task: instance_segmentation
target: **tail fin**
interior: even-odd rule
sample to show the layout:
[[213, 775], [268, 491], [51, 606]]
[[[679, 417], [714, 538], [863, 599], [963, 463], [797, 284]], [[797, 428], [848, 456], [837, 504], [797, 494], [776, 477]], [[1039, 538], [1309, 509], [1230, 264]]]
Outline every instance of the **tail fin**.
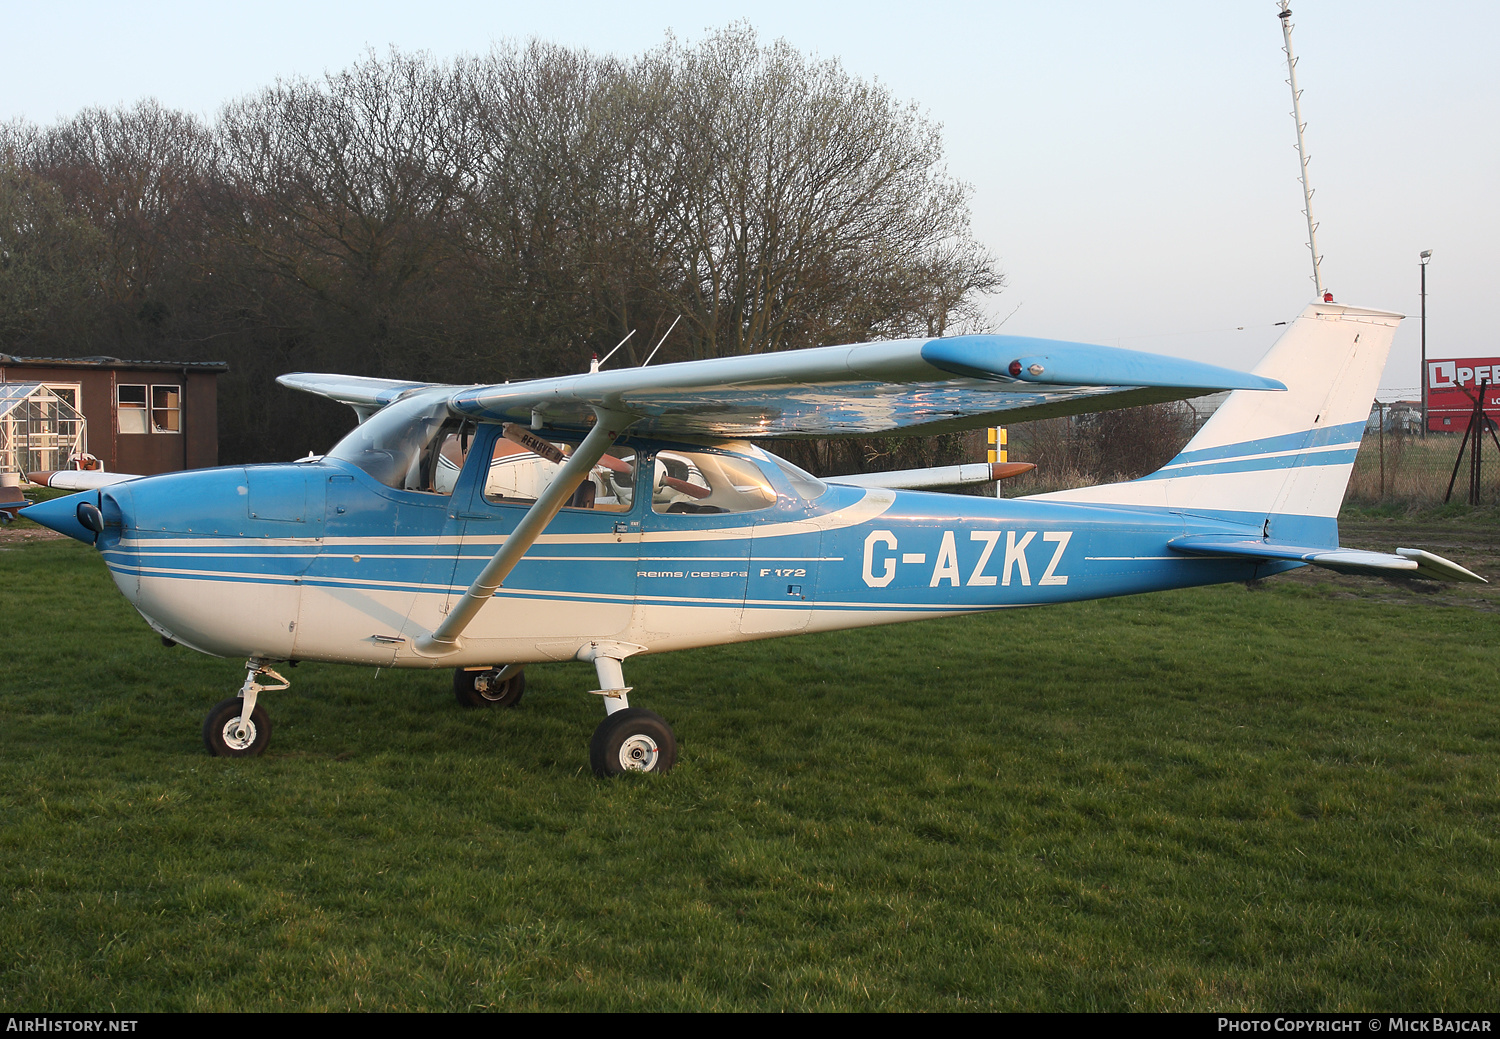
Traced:
[[1316, 538], [1311, 543], [1338, 544], [1335, 521], [1401, 314], [1315, 302], [1296, 319], [1253, 372], [1285, 382], [1287, 392], [1236, 390], [1176, 457], [1159, 471], [1137, 480], [1035, 496], [1044, 500], [1159, 507], [1186, 513], [1223, 515], [1264, 524], [1265, 532]]

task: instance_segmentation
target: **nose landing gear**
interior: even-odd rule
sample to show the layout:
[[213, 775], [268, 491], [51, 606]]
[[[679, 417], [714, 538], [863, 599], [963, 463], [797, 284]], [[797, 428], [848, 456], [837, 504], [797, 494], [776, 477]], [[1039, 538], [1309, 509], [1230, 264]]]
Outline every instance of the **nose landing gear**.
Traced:
[[[260, 692], [284, 690], [291, 684], [262, 661], [252, 658], [247, 663], [247, 677], [238, 695], [221, 701], [210, 712], [203, 726], [203, 738], [210, 755], [233, 757], [260, 756], [269, 744], [271, 728], [268, 712], [256, 702]], [[257, 680], [263, 675], [279, 684], [263, 685]]]

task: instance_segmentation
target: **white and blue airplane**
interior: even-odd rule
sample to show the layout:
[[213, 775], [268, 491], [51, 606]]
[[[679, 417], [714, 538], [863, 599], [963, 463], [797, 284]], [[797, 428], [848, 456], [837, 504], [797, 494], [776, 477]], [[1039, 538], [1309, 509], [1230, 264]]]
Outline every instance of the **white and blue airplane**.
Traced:
[[[288, 687], [272, 663], [307, 660], [406, 668], [454, 668], [457, 699], [469, 706], [516, 704], [528, 663], [576, 660], [593, 662], [606, 714], [590, 745], [596, 774], [669, 770], [678, 756], [673, 731], [657, 713], [631, 706], [621, 664], [636, 654], [1264, 577], [1307, 564], [1342, 571], [1482, 581], [1460, 565], [1418, 549], [1378, 553], [1340, 548], [1336, 518], [1400, 314], [1314, 302], [1251, 373], [1119, 349], [991, 334], [909, 340], [680, 363], [489, 386], [453, 386], [330, 375], [285, 375], [280, 383], [352, 405], [361, 423], [324, 457], [286, 464], [237, 466], [140, 478], [35, 504], [21, 514], [98, 547], [116, 584], [162, 639], [213, 655], [248, 657], [244, 686], [207, 716], [204, 740], [214, 755], [260, 755], [272, 729], [259, 694]], [[1178, 456], [1137, 481], [1002, 500], [919, 491], [924, 472], [820, 480], [756, 445], [761, 437], [930, 433], [1184, 398], [1226, 389], [1234, 392]]]

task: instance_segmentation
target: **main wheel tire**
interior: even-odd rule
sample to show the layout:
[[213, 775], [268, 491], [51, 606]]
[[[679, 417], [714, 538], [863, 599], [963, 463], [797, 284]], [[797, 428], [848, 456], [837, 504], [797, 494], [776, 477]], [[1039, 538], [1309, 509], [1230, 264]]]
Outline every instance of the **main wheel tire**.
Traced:
[[634, 771], [664, 773], [672, 768], [677, 758], [677, 743], [672, 729], [660, 716], [648, 710], [637, 708], [629, 708], [612, 713], [597, 727], [590, 744], [590, 758], [593, 771], [603, 779]]
[[458, 669], [454, 674], [454, 690], [456, 698], [462, 706], [474, 708], [481, 707], [514, 707], [520, 702], [525, 690], [525, 671], [519, 671], [503, 681], [495, 681], [502, 669], [494, 668], [486, 671]]
[[244, 738], [237, 733], [242, 712], [243, 699], [236, 696], [222, 701], [211, 710], [203, 726], [203, 739], [210, 754], [214, 756], [233, 757], [259, 756], [264, 752], [270, 741], [271, 723], [263, 705], [258, 703], [251, 715]]

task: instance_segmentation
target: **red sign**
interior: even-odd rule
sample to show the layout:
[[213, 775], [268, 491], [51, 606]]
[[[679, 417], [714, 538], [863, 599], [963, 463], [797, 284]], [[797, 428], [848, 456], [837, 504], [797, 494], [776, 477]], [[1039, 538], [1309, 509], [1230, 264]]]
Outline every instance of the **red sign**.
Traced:
[[1489, 418], [1500, 421], [1500, 357], [1427, 361], [1428, 427], [1430, 431], [1461, 432], [1466, 429], [1477, 397], [1483, 384], [1483, 408]]

